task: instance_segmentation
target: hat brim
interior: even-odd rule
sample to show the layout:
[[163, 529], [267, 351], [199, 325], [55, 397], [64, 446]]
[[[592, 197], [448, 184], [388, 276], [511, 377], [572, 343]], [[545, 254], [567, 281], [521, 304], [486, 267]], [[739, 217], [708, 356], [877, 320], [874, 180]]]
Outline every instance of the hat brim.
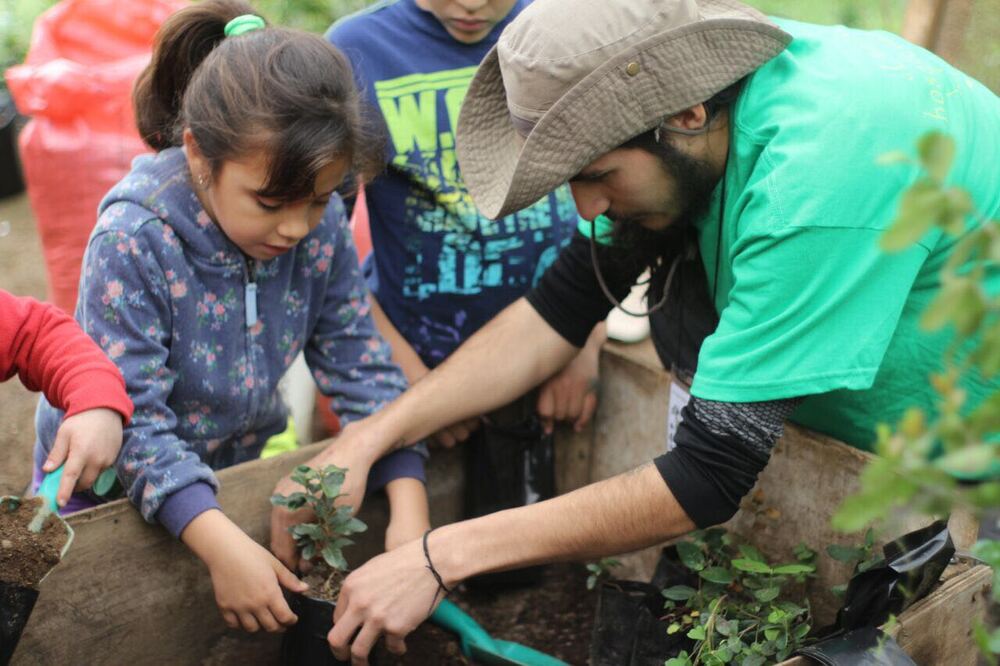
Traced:
[[[792, 37], [768, 22], [736, 18], [707, 18], [649, 38], [587, 75], [550, 107], [525, 139], [512, 124], [496, 46], [486, 55], [472, 81], [460, 113], [457, 131], [457, 155], [463, 178], [480, 212], [493, 220], [529, 206], [571, 178], [592, 161], [634, 137], [659, 125], [666, 117], [704, 101], [755, 70], [783, 50]], [[624, 69], [627, 63], [635, 61], [640, 65], [639, 75], [629, 76]]]

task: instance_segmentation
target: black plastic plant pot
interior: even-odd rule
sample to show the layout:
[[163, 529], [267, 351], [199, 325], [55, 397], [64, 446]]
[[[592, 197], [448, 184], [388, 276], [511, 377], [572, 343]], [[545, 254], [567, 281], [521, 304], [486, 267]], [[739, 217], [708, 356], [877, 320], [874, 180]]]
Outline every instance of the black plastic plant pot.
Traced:
[[17, 147], [17, 137], [21, 119], [8, 93], [4, 90], [0, 90], [0, 198], [18, 194], [24, 191], [24, 183], [21, 171]]
[[21, 636], [30, 616], [38, 596], [38, 590], [0, 581], [0, 666], [5, 666], [10, 662]]
[[334, 602], [289, 592], [286, 597], [292, 610], [298, 617], [297, 623], [288, 629], [283, 636], [281, 653], [283, 666], [349, 666], [350, 662], [337, 659], [332, 653], [326, 638], [333, 625]]
[[[486, 421], [463, 446], [465, 474], [464, 511], [466, 518], [475, 518], [498, 511], [523, 506], [554, 497], [555, 484], [554, 437], [547, 434], [532, 411], [507, 423], [500, 423], [492, 419]], [[526, 568], [477, 576], [467, 580], [464, 584], [474, 589], [490, 589], [526, 586], [537, 583], [543, 575], [544, 567], [536, 566]], [[523, 401], [533, 411], [534, 402], [522, 400], [506, 409], [519, 409]]]
[[691, 646], [692, 642], [682, 633], [667, 635], [665, 624], [660, 620], [664, 600], [658, 586], [636, 581], [609, 581], [601, 585], [590, 649], [590, 666], [662, 666], [665, 660]]

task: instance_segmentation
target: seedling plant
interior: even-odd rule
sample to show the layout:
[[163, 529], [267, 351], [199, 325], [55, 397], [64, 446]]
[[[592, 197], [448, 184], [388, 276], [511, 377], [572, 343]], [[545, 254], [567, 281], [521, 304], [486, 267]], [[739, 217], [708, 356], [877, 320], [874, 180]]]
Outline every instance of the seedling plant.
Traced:
[[352, 506], [335, 506], [336, 500], [343, 496], [341, 490], [347, 470], [331, 465], [318, 470], [305, 465], [297, 466], [290, 477], [293, 481], [303, 486], [304, 490], [286, 495], [273, 495], [270, 503], [294, 511], [304, 508], [310, 509], [315, 517], [314, 521], [297, 524], [289, 529], [300, 551], [302, 559], [311, 563], [322, 581], [319, 591], [324, 598], [335, 599], [339, 589], [339, 581], [348, 568], [342, 549], [354, 543], [348, 536], [366, 531], [366, 524], [353, 516]]

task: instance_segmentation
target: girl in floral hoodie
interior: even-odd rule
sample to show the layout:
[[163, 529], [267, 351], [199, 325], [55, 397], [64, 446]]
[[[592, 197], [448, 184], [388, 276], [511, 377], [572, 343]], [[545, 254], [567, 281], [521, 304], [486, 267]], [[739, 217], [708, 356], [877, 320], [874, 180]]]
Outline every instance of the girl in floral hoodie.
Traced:
[[[140, 133], [157, 154], [137, 158], [130, 173], [106, 195], [85, 256], [76, 318], [121, 370], [136, 411], [126, 429], [116, 471], [129, 497], [148, 522], [159, 521], [208, 565], [221, 613], [229, 626], [275, 631], [296, 621], [278, 584], [299, 592], [306, 586], [222, 513], [214, 496], [218, 486], [213, 470], [257, 458], [267, 439], [285, 429], [287, 416], [276, 386], [296, 355], [302, 350], [315, 378], [346, 426], [386, 405], [406, 387], [404, 379], [374, 327], [342, 203], [335, 191], [349, 174], [365, 173], [373, 162], [364, 145], [379, 145], [365, 137], [348, 63], [338, 51], [319, 36], [265, 25], [242, 0], [206, 0], [176, 13], [160, 30], [151, 63], [137, 83], [134, 102]], [[371, 466], [368, 487], [386, 489], [392, 507], [387, 547], [418, 537], [428, 526], [422, 450], [400, 449]], [[39, 407], [35, 467], [44, 463], [64, 413], [44, 401]], [[325, 451], [309, 462], [313, 466], [337, 462]]]

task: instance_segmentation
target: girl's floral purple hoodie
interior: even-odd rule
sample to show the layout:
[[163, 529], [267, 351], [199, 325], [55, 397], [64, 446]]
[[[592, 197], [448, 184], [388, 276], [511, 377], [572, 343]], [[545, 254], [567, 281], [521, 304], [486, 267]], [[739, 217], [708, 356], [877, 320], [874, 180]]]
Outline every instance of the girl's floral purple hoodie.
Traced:
[[[285, 429], [288, 415], [277, 389], [279, 380], [302, 349], [321, 391], [333, 397], [333, 408], [345, 424], [377, 411], [405, 389], [404, 375], [390, 360], [390, 351], [373, 326], [367, 294], [341, 200], [332, 199], [320, 225], [288, 253], [270, 261], [248, 260], [208, 217], [191, 187], [186, 160], [181, 149], [170, 149], [136, 159], [131, 172], [105, 196], [85, 256], [75, 318], [120, 368], [136, 408], [117, 463], [117, 473], [130, 498], [148, 522], [159, 521], [176, 536], [199, 513], [217, 506], [214, 470], [257, 458], [267, 439]], [[397, 477], [424, 478], [424, 446], [398, 450], [373, 466], [368, 486], [373, 492]], [[42, 399], [37, 415], [36, 468], [42, 464], [64, 414]]]

